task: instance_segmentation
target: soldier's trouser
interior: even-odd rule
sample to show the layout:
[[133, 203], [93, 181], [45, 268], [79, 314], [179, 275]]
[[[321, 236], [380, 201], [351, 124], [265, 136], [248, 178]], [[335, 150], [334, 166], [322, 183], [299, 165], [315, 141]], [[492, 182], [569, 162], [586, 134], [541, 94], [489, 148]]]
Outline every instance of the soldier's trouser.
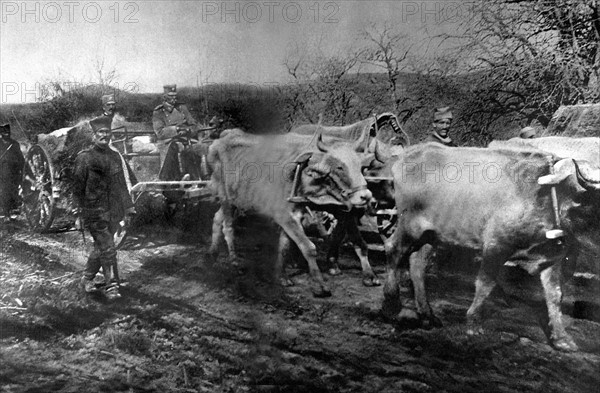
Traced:
[[161, 170], [159, 174], [159, 179], [169, 181], [179, 181], [186, 174], [190, 174], [192, 180], [197, 180], [210, 177], [210, 167], [207, 162], [208, 149], [208, 145], [201, 143], [197, 143], [186, 146], [180, 143], [172, 143], [168, 147], [159, 145], [159, 151], [161, 154]]
[[104, 276], [107, 284], [113, 279], [112, 270], [117, 264], [117, 253], [113, 237], [118, 224], [101, 219], [94, 219], [87, 222], [88, 228], [94, 240], [94, 248], [88, 258], [84, 275], [85, 279], [92, 280], [102, 267]]

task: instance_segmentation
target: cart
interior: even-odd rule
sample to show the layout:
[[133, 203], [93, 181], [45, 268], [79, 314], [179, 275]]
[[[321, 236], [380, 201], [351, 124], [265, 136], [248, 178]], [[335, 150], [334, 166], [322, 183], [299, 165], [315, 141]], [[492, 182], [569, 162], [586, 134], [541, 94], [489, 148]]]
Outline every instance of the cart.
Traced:
[[[76, 153], [91, 145], [91, 132], [86, 124], [60, 129], [46, 135], [40, 135], [26, 153], [22, 185], [22, 193], [24, 212], [31, 229], [38, 232], [46, 232], [72, 229], [76, 223], [75, 208], [70, 187], [71, 169], [68, 164], [73, 164]], [[137, 140], [149, 140], [154, 134], [151, 126], [144, 123], [127, 123], [113, 131], [112, 147], [120, 152], [128, 162], [139, 182], [131, 185], [129, 192], [135, 205], [143, 193], [152, 192], [158, 193], [171, 192], [177, 194], [181, 205], [188, 206], [204, 199], [210, 198], [211, 194], [207, 188], [208, 181], [206, 177], [207, 171], [202, 171], [203, 177], [198, 180], [180, 181], [162, 181], [157, 179], [161, 169], [159, 153], [155, 143], [145, 143], [152, 148], [137, 152], [135, 148]], [[122, 220], [115, 234], [115, 243], [118, 247], [125, 241], [129, 222]], [[208, 141], [196, 141], [189, 138], [188, 143], [211, 143]], [[211, 131], [217, 128], [209, 127], [198, 131]], [[172, 140], [172, 144], [182, 142]]]

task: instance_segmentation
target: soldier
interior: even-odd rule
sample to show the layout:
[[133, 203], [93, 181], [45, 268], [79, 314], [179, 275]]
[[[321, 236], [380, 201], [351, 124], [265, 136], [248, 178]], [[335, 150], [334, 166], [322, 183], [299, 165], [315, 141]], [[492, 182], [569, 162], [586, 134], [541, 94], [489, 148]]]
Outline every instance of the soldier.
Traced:
[[[154, 109], [152, 118], [153, 128], [157, 138], [162, 170], [159, 176], [162, 180], [173, 180], [173, 174], [178, 172], [179, 161], [176, 154], [171, 154], [167, 157], [168, 144], [175, 138], [184, 143], [186, 138], [192, 138], [197, 137], [197, 123], [188, 110], [186, 105], [177, 101], [177, 92], [176, 85], [164, 85], [163, 103]], [[183, 144], [179, 148], [180, 153], [183, 149]]]
[[116, 102], [114, 96], [114, 94], [107, 94], [109, 95], [104, 95], [101, 97], [102, 103], [103, 116], [111, 117], [111, 119], [114, 115], [116, 111]]
[[523, 128], [522, 128], [519, 133], [519, 137], [525, 139], [532, 139], [536, 137], [536, 130], [532, 127], [528, 126]]
[[0, 214], [10, 219], [16, 218], [15, 210], [18, 209], [20, 202], [18, 188], [22, 180], [22, 174], [25, 160], [21, 151], [19, 143], [11, 138], [11, 131], [10, 124], [0, 125]]
[[447, 146], [457, 146], [449, 136], [448, 134], [453, 118], [452, 112], [451, 112], [449, 107], [436, 108], [434, 115], [433, 130], [429, 136], [426, 140], [426, 142], [435, 142], [440, 143]]
[[82, 282], [86, 292], [94, 292], [98, 290], [93, 280], [102, 266], [106, 285], [104, 289], [106, 296], [110, 299], [120, 298], [119, 289], [119, 280], [117, 270], [117, 253], [113, 238], [120, 221], [127, 215], [135, 212], [128, 190], [127, 182], [135, 179], [134, 175], [119, 153], [109, 147], [112, 136], [110, 117], [102, 116], [89, 121], [93, 132], [93, 147], [80, 152], [75, 161], [73, 194], [79, 207], [78, 211], [94, 240], [94, 249], [89, 256]]

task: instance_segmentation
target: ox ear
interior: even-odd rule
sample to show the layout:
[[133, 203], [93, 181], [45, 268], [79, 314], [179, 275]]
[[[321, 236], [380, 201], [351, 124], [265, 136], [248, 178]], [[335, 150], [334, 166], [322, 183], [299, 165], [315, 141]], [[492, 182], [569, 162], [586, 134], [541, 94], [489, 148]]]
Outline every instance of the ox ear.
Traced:
[[[380, 163], [385, 164], [391, 157], [391, 155], [389, 149], [384, 149], [383, 150], [382, 145], [383, 144], [378, 141], [377, 140], [374, 149], [375, 157]], [[387, 151], [384, 150], [389, 150]]]
[[573, 160], [577, 176], [578, 181], [582, 187], [589, 190], [600, 191], [600, 169], [589, 162], [584, 160]]

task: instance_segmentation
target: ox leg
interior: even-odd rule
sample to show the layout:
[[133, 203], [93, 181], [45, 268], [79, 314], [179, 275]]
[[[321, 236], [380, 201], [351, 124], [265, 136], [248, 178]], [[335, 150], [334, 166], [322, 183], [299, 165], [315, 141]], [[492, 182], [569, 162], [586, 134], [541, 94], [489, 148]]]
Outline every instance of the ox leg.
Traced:
[[354, 216], [350, 216], [347, 223], [347, 231], [351, 242], [353, 243], [354, 249], [360, 261], [361, 265], [363, 278], [362, 282], [366, 287], [382, 285], [381, 283], [373, 271], [368, 258], [368, 247], [360, 233], [358, 226], [358, 217]]
[[386, 277], [383, 290], [384, 294], [381, 311], [384, 317], [390, 319], [396, 319], [403, 308], [401, 299], [400, 284], [402, 277], [402, 271], [400, 267], [402, 263], [408, 256], [410, 250], [405, 246], [401, 244], [399, 235], [400, 231], [395, 231], [385, 244], [386, 255], [388, 263]]
[[301, 212], [294, 212], [293, 215], [289, 215], [282, 217], [277, 217], [275, 220], [282, 228], [285, 233], [296, 243], [307, 262], [309, 267], [309, 271], [313, 284], [312, 292], [315, 297], [326, 297], [331, 296], [331, 292], [327, 285], [326, 285], [316, 262], [317, 252], [316, 246], [311, 242], [304, 232], [301, 223]]
[[219, 253], [219, 249], [220, 245], [223, 240], [223, 223], [224, 217], [223, 210], [221, 207], [215, 214], [213, 218], [212, 229], [212, 236], [211, 245], [209, 249], [209, 254], [213, 262], [215, 261]]
[[284, 259], [290, 248], [291, 240], [289, 236], [284, 232], [286, 231], [281, 231], [279, 238], [278, 253], [275, 265], [274, 274], [274, 281], [276, 282], [279, 280], [282, 286], [287, 287], [295, 285], [289, 278], [286, 273], [284, 266]]
[[442, 322], [434, 314], [428, 301], [425, 286], [425, 274], [428, 263], [433, 256], [433, 245], [426, 243], [419, 250], [411, 254], [409, 260], [410, 270], [410, 274], [413, 285], [417, 313], [420, 319], [427, 321], [431, 327], [442, 327]]
[[221, 241], [224, 239], [227, 245], [230, 260], [234, 266], [237, 264], [237, 259], [234, 246], [234, 237], [233, 222], [232, 207], [229, 205], [223, 204], [219, 210], [215, 214], [214, 219], [213, 217], [212, 240], [209, 251], [215, 258], [218, 254], [218, 249]]
[[337, 217], [338, 221], [331, 234], [327, 260], [330, 265], [328, 273], [331, 275], [339, 275], [341, 271], [338, 265], [339, 253], [340, 248], [343, 240], [345, 236], [347, 228], [347, 213]]
[[541, 272], [540, 277], [542, 285], [544, 289], [546, 303], [548, 311], [550, 334], [550, 341], [555, 348], [562, 351], [577, 351], [578, 347], [568, 333], [567, 333], [563, 324], [560, 304], [562, 297], [561, 284], [561, 270], [558, 265], [554, 265]]
[[477, 331], [481, 332], [481, 328], [475, 328], [481, 322], [481, 308], [484, 302], [489, 296], [496, 285], [496, 280], [499, 271], [508, 255], [487, 249], [481, 257], [481, 263], [475, 283], [475, 293], [473, 301], [467, 312], [467, 317], [468, 333], [473, 334]]

